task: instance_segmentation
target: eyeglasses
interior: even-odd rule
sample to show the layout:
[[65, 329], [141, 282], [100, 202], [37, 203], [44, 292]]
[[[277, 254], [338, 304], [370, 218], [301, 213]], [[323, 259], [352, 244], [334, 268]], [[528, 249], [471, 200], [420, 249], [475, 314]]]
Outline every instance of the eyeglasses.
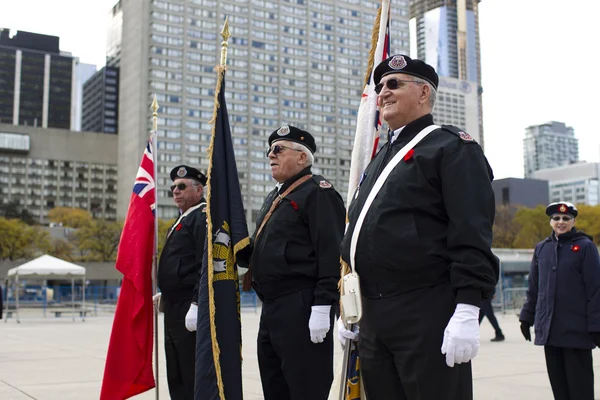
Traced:
[[392, 78], [384, 82], [380, 83], [376, 85], [374, 91], [375, 89], [376, 94], [380, 94], [385, 85], [389, 90], [393, 90], [397, 89], [402, 85], [399, 85], [400, 82], [409, 83], [421, 83], [421, 82], [413, 80], [400, 80], [393, 78]]
[[562, 218], [562, 221], [567, 222], [571, 221], [573, 218], [569, 216], [553, 216], [551, 219], [554, 221], [560, 221]]
[[276, 145], [271, 148], [267, 149], [266, 154], [266, 155], [268, 158], [270, 154], [272, 151], [274, 155], [276, 155], [282, 152], [283, 150], [288, 149], [293, 150], [298, 152], [302, 152], [302, 150], [300, 150], [285, 146], [281, 145]]
[[181, 183], [174, 185], [170, 186], [171, 191], [173, 192], [176, 188], [180, 190], [181, 191], [183, 191], [189, 186], [185, 183]]

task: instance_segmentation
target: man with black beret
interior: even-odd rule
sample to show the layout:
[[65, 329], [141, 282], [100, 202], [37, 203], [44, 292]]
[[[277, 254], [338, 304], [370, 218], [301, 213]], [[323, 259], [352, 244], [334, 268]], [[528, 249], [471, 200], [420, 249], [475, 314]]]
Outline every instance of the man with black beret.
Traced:
[[[342, 257], [349, 265], [353, 264], [360, 278], [363, 310], [358, 341], [361, 372], [368, 400], [467, 400], [473, 398], [470, 360], [476, 356], [479, 346], [479, 311], [482, 299], [490, 296], [498, 280], [498, 259], [491, 253], [492, 231], [495, 209], [491, 169], [480, 146], [466, 133], [455, 126], [434, 126], [432, 114], [439, 78], [433, 67], [420, 60], [396, 54], [378, 65], [374, 71], [374, 81], [382, 118], [389, 125], [389, 140], [369, 164], [349, 206], [348, 225], [341, 247]], [[356, 336], [344, 328], [342, 319], [341, 337]]]
[[555, 400], [594, 400], [594, 375], [592, 355], [592, 349], [600, 345], [600, 259], [596, 245], [590, 236], [574, 227], [578, 211], [572, 203], [562, 201], [549, 204], [546, 209], [552, 231], [550, 236], [537, 244], [533, 256], [528, 281], [527, 299], [520, 313], [521, 330], [526, 340], [531, 341], [530, 327], [535, 326], [535, 345], [544, 346], [547, 370]]
[[245, 260], [237, 259], [242, 266], [251, 265], [244, 279], [244, 290], [249, 290], [252, 284], [263, 303], [258, 338], [258, 359], [264, 396], [265, 400], [326, 400], [333, 380], [333, 340], [331, 327], [333, 320], [333, 305], [337, 304], [339, 297], [337, 286], [339, 278], [339, 246], [344, 231], [345, 210], [342, 198], [326, 178], [312, 173], [311, 169], [317, 148], [314, 137], [310, 133], [293, 126], [286, 125], [279, 128], [270, 135], [267, 153], [276, 187], [267, 196], [256, 222], [256, 230], [252, 237], [250, 251]]
[[173, 182], [171, 189], [174, 201], [180, 212], [179, 217], [167, 233], [167, 238], [160, 257], [158, 273], [158, 285], [162, 294], [156, 295], [160, 300], [164, 315], [164, 330], [168, 385], [171, 399], [178, 400], [189, 400], [194, 398], [196, 329], [198, 309], [197, 301], [198, 297], [199, 276], [202, 264], [206, 231], [206, 221], [204, 191], [203, 186], [207, 184], [205, 175], [195, 168], [185, 165], [181, 165], [172, 169], [170, 176]]

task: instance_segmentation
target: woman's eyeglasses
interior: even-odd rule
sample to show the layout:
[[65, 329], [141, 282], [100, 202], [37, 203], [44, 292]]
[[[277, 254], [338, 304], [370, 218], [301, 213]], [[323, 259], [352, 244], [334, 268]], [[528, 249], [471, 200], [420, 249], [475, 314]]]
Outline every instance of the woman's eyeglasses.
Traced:
[[271, 152], [275, 155], [276, 155], [282, 152], [283, 150], [288, 149], [300, 152], [302, 152], [302, 150], [300, 150], [285, 146], [281, 145], [275, 145], [271, 148], [267, 149], [266, 154], [266, 155], [268, 158]]
[[374, 91], [375, 89], [376, 94], [380, 94], [384, 87], [384, 86], [388, 88], [389, 90], [393, 90], [397, 89], [402, 85], [398, 84], [401, 82], [406, 83], [420, 83], [419, 81], [411, 80], [400, 80], [393, 78], [392, 78], [384, 82], [380, 83], [376, 85]]
[[553, 216], [551, 219], [554, 221], [558, 222], [559, 221], [562, 219], [562, 221], [567, 222], [571, 221], [573, 218], [569, 216]]
[[173, 192], [176, 188], [180, 190], [180, 191], [184, 191], [188, 186], [188, 185], [184, 183], [180, 183], [175, 185], [170, 186], [171, 191]]

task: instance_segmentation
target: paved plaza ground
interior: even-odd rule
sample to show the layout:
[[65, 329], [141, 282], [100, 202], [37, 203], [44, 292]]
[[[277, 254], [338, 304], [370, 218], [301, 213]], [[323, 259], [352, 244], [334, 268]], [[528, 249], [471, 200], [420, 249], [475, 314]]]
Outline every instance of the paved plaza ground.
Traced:
[[[84, 323], [77, 319], [74, 323], [69, 317], [40, 319], [22, 318], [22, 322], [18, 325], [13, 318], [6, 323], [0, 320], [0, 400], [76, 400], [98, 399], [112, 323], [111, 316], [89, 317]], [[533, 345], [522, 338], [516, 316], [499, 314], [499, 321], [507, 338], [505, 342], [492, 343], [493, 331], [486, 319], [483, 323], [481, 333], [481, 349], [473, 364], [475, 400], [547, 400], [552, 398], [544, 363], [543, 348]], [[260, 314], [244, 310], [243, 314], [244, 400], [257, 400], [262, 398], [256, 352], [256, 338]], [[166, 380], [162, 335], [159, 331], [161, 351], [159, 380], [161, 400], [169, 398]], [[600, 399], [600, 354], [596, 349], [594, 363], [596, 374], [596, 397]], [[134, 398], [142, 400], [156, 399], [154, 390]], [[336, 356], [341, 355], [341, 348], [336, 342]]]

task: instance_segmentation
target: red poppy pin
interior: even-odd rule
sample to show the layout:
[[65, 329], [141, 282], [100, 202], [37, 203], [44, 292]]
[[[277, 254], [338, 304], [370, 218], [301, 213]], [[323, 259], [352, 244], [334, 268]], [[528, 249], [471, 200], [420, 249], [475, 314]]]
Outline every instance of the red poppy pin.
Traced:
[[574, 252], [578, 252], [580, 250], [580, 246], [578, 245], [573, 245], [572, 244], [571, 249]]
[[414, 149], [410, 149], [403, 158], [403, 161], [408, 163], [409, 162], [411, 161], [414, 154]]
[[175, 230], [177, 231], [181, 230], [182, 226], [182, 224], [180, 223], [176, 226]]
[[298, 210], [298, 206], [296, 202], [292, 200], [290, 202], [291, 205], [294, 209], [295, 210], [297, 211]]

